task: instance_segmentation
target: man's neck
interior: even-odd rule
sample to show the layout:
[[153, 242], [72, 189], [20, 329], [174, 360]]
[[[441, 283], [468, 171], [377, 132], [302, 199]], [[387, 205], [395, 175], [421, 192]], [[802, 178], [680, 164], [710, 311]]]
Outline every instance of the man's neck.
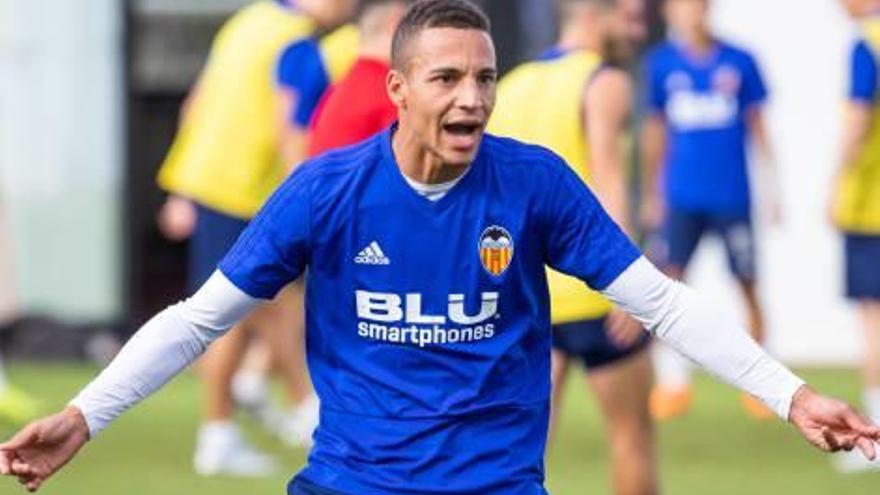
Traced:
[[438, 184], [452, 181], [461, 176], [467, 168], [446, 164], [435, 154], [426, 148], [412, 132], [408, 132], [401, 125], [392, 136], [392, 149], [395, 160], [402, 174], [414, 181], [424, 184]]
[[584, 50], [596, 53], [600, 53], [602, 49], [602, 41], [596, 29], [580, 29], [576, 30], [572, 29], [565, 32], [563, 32], [558, 41], [557, 46], [564, 51]]
[[677, 33], [676, 35], [681, 42], [691, 51], [699, 55], [704, 55], [711, 51], [714, 46], [714, 40], [708, 30], [704, 29], [700, 29], [693, 32], [687, 32]]

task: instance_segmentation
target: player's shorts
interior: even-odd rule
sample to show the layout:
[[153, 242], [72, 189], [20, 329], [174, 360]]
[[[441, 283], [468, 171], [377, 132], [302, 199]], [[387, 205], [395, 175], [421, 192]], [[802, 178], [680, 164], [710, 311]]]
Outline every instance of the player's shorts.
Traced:
[[640, 351], [648, 346], [650, 342], [650, 335], [646, 332], [631, 346], [622, 347], [611, 340], [606, 331], [606, 318], [595, 319], [554, 325], [552, 329], [554, 349], [563, 352], [567, 357], [579, 359], [587, 369], [595, 369], [618, 362]]
[[845, 238], [846, 290], [846, 297], [857, 300], [880, 300], [880, 235], [865, 235], [847, 234]]
[[204, 284], [216, 268], [218, 264], [238, 238], [248, 223], [247, 221], [224, 214], [203, 206], [196, 204], [198, 212], [196, 225], [189, 244], [188, 283], [189, 292], [193, 293]]
[[719, 236], [723, 243], [726, 253], [730, 271], [738, 280], [750, 282], [756, 279], [756, 252], [754, 231], [751, 219], [748, 214], [733, 215], [693, 212], [670, 208], [667, 214], [657, 245], [651, 247], [659, 265], [685, 270], [692, 258], [701, 239], [707, 234], [713, 234]]
[[308, 481], [303, 479], [299, 476], [295, 476], [290, 482], [287, 489], [288, 495], [346, 495], [339, 492], [332, 490], [320, 487]]

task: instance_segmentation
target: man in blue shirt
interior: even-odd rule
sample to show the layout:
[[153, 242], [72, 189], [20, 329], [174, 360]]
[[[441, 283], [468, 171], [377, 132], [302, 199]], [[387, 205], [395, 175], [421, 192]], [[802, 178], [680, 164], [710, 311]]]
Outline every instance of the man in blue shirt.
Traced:
[[[772, 156], [764, 128], [762, 108], [768, 93], [756, 62], [748, 53], [714, 37], [708, 28], [708, 0], [665, 0], [664, 11], [669, 30], [669, 40], [654, 47], [646, 57], [645, 72], [649, 113], [644, 124], [645, 195], [643, 203], [643, 219], [650, 230], [663, 226], [651, 250], [669, 275], [682, 279], [701, 238], [710, 233], [721, 237], [726, 251], [730, 270], [738, 282], [745, 300], [749, 326], [754, 338], [760, 342], [764, 337], [764, 320], [756, 286], [756, 261], [747, 160], [747, 145], [750, 139], [756, 144], [767, 169], [772, 169]], [[661, 347], [658, 358], [658, 385], [652, 397], [652, 411], [660, 420], [686, 413], [690, 401], [689, 378], [684, 364]], [[757, 417], [767, 416], [768, 411], [744, 395], [746, 410]], [[769, 173], [765, 180], [774, 183]]]
[[824, 450], [859, 449], [872, 458], [880, 431], [844, 404], [817, 394], [753, 343], [742, 331], [720, 319], [692, 291], [662, 275], [645, 259], [607, 215], [587, 187], [561, 159], [544, 148], [483, 134], [494, 104], [496, 74], [494, 49], [485, 16], [467, 0], [420, 0], [411, 7], [395, 34], [387, 91], [400, 111], [400, 124], [368, 140], [307, 162], [276, 192], [209, 280], [193, 297], [160, 313], [143, 327], [108, 368], [62, 412], [29, 425], [0, 447], [0, 473], [16, 476], [29, 490], [35, 490], [113, 419], [178, 373], [241, 316], [307, 270], [307, 344], [310, 369], [321, 403], [321, 418], [307, 466], [289, 485], [289, 494], [545, 494], [543, 458], [549, 408], [551, 335], [545, 265], [579, 277], [643, 323], [650, 331], [727, 380], [762, 398], [781, 417], [792, 421], [809, 441]]

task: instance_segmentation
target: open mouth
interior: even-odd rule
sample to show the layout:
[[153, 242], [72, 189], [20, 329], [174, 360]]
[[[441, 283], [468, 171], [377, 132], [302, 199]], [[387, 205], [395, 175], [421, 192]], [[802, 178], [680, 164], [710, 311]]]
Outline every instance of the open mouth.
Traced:
[[473, 136], [478, 133], [482, 126], [478, 123], [451, 123], [443, 125], [444, 131], [454, 136], [466, 137]]

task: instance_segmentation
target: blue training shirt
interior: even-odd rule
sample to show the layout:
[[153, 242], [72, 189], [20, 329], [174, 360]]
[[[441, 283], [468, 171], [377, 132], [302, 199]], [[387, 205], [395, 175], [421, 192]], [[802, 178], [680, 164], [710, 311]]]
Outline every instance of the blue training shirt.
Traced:
[[848, 96], [851, 101], [873, 104], [875, 99], [878, 87], [877, 70], [877, 63], [873, 53], [865, 40], [859, 40], [854, 45], [851, 54], [850, 70], [851, 68]]
[[346, 494], [545, 494], [543, 460], [549, 409], [551, 332], [545, 264], [582, 279], [595, 289], [605, 289], [641, 254], [603, 210], [592, 193], [559, 157], [543, 148], [487, 135], [469, 172], [441, 199], [433, 203], [412, 189], [400, 172], [391, 148], [391, 129], [354, 146], [334, 151], [303, 164], [277, 191], [220, 264], [219, 269], [239, 288], [254, 297], [269, 298], [307, 270], [307, 353], [311, 376], [321, 403], [320, 422], [306, 468], [299, 475], [308, 482]]
[[648, 54], [645, 64], [649, 109], [665, 116], [668, 130], [665, 161], [664, 194], [670, 207], [689, 211], [741, 215], [748, 215], [750, 203], [747, 163], [747, 110], [766, 101], [767, 91], [756, 62], [749, 53], [718, 40], [709, 56], [698, 58], [679, 42], [666, 40]]
[[319, 47], [318, 41], [313, 38], [306, 38], [292, 43], [285, 48], [278, 60], [276, 72], [276, 83], [291, 90], [297, 95], [297, 101], [288, 120], [301, 128], [307, 128], [322, 96], [330, 85], [330, 77], [324, 64]]

